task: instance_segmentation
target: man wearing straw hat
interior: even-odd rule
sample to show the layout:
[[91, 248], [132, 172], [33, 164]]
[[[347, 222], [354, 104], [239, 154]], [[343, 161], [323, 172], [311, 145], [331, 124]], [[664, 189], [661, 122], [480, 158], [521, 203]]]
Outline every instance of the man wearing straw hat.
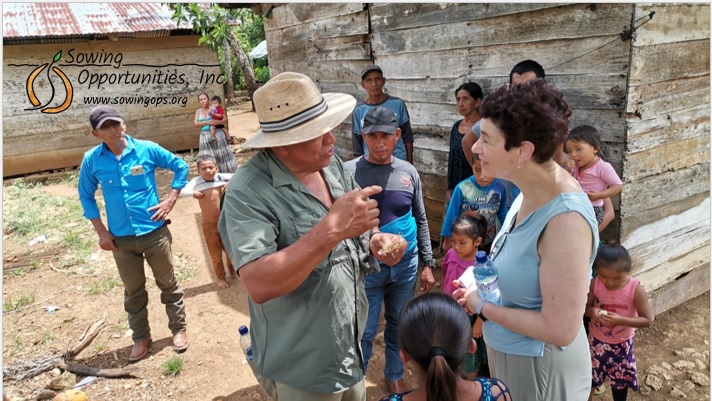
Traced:
[[404, 254], [404, 247], [391, 254], [380, 250], [398, 240], [398, 236], [383, 233], [372, 240], [370, 232], [379, 225], [377, 202], [369, 198], [382, 190], [377, 186], [359, 189], [334, 152], [335, 135], [330, 131], [349, 116], [356, 102], [351, 95], [335, 93], [321, 94], [312, 80], [302, 74], [286, 72], [274, 77], [254, 94], [254, 101], [261, 128], [243, 146], [264, 149], [234, 174], [227, 187], [219, 227], [222, 239], [249, 295], [250, 327], [253, 357], [252, 368], [259, 383], [272, 398], [281, 400], [365, 400], [364, 366], [359, 344], [365, 327], [368, 309], [364, 286], [364, 273], [378, 269], [377, 260], [390, 265], [397, 263]]

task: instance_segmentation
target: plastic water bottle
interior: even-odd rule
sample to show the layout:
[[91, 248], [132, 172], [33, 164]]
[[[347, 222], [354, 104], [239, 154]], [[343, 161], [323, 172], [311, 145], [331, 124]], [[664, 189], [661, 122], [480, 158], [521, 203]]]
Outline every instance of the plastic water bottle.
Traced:
[[473, 272], [477, 285], [477, 289], [479, 296], [486, 300], [496, 304], [499, 304], [500, 293], [496, 268], [492, 262], [484, 251], [478, 251], [476, 254], [476, 260], [473, 268]]
[[243, 325], [239, 327], [238, 331], [240, 335], [240, 346], [245, 356], [247, 362], [250, 363], [253, 359], [251, 344], [251, 340], [247, 326]]

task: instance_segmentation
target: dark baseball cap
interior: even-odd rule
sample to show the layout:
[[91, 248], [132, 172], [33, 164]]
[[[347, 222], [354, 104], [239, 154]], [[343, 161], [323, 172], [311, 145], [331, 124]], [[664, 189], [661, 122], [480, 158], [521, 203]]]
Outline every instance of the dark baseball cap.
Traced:
[[367, 73], [373, 71], [377, 71], [381, 73], [383, 75], [382, 69], [377, 65], [374, 64], [367, 67], [361, 72], [361, 77], [362, 81]]
[[370, 109], [365, 115], [363, 125], [362, 134], [369, 134], [377, 132], [383, 132], [387, 134], [395, 134], [398, 127], [395, 114], [390, 110], [384, 107], [378, 106]]
[[111, 120], [121, 122], [125, 122], [119, 114], [117, 110], [110, 106], [104, 106], [98, 106], [93, 109], [90, 116], [90, 122], [93, 130], [99, 129], [105, 121]]

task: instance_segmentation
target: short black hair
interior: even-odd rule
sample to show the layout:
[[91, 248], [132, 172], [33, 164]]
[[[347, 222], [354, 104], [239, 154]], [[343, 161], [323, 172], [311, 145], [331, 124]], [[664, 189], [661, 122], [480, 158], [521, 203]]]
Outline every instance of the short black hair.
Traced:
[[599, 268], [610, 269], [616, 272], [623, 273], [630, 273], [632, 269], [632, 258], [626, 249], [621, 245], [614, 242], [610, 242], [599, 247], [594, 263], [594, 267]]
[[473, 99], [483, 99], [484, 95], [483, 96], [483, 91], [480, 85], [474, 82], [466, 82], [458, 87], [455, 91], [455, 95], [457, 96], [457, 94], [460, 90], [464, 90], [468, 92]]
[[221, 97], [220, 97], [216, 95], [211, 98], [211, 101], [218, 101], [216, 102], [221, 103]]
[[202, 154], [197, 157], [196, 162], [198, 168], [200, 167], [202, 163], [209, 161], [211, 161], [217, 165], [217, 161], [215, 157], [209, 154]]
[[531, 59], [527, 59], [518, 63], [514, 66], [510, 72], [509, 78], [509, 82], [511, 85], [513, 76], [515, 73], [521, 75], [527, 72], [534, 72], [539, 79], [545, 79], [545, 71], [543, 67], [537, 62]]
[[[601, 158], [605, 160], [607, 155], [606, 149], [604, 143], [603, 143], [597, 130], [593, 126], [587, 125], [579, 125], [570, 131], [569, 135], [567, 136], [566, 140], [577, 141], [583, 141], [589, 144], [598, 150], [597, 155]], [[566, 146], [564, 150], [566, 151]]]

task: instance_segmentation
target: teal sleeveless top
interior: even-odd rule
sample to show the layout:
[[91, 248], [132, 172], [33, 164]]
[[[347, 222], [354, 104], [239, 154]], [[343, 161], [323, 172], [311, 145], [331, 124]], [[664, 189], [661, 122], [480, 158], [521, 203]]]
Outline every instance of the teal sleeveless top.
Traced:
[[[541, 311], [542, 297], [539, 278], [540, 259], [537, 250], [537, 243], [543, 230], [551, 219], [560, 214], [572, 211], [579, 213], [588, 223], [593, 233], [592, 252], [589, 265], [589, 276], [599, 242], [598, 227], [593, 208], [586, 194], [581, 191], [561, 194], [527, 216], [515, 227], [502, 227], [508, 231], [498, 237], [493, 245], [491, 256], [498, 272], [499, 287], [501, 292], [500, 304], [506, 307]], [[489, 320], [483, 324], [484, 339], [487, 345], [501, 352], [515, 355], [541, 357], [544, 351], [544, 342], [512, 331]], [[518, 208], [509, 212], [517, 214]], [[513, 217], [512, 222], [517, 221]]]
[[[204, 118], [200, 113], [198, 116], [198, 122], [209, 121], [207, 120], [212, 120], [212, 118], [209, 114], [208, 116]], [[201, 132], [206, 131], [210, 131], [210, 125], [205, 125], [201, 127]]]

